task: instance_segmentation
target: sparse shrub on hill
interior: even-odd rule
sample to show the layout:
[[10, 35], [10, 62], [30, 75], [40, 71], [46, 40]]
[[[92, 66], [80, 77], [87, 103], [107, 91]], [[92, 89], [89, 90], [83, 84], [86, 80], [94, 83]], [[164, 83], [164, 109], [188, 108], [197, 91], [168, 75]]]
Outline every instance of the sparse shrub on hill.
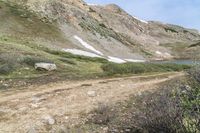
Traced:
[[48, 59], [43, 58], [39, 57], [27, 56], [23, 58], [22, 63], [24, 63], [30, 66], [34, 66], [36, 62], [37, 63], [42, 62], [48, 63], [52, 63], [53, 62]]
[[0, 76], [1, 74], [4, 75], [8, 74], [14, 70], [14, 68], [12, 64], [5, 64], [1, 66], [0, 67]]
[[199, 133], [200, 131], [200, 68], [198, 67], [194, 67], [196, 68], [192, 69], [188, 72], [189, 74], [187, 82], [187, 85], [186, 85], [181, 88], [182, 92], [183, 93], [178, 93], [181, 101], [181, 105], [184, 110], [184, 121], [183, 121], [186, 128], [189, 133], [194, 133], [192, 132]]

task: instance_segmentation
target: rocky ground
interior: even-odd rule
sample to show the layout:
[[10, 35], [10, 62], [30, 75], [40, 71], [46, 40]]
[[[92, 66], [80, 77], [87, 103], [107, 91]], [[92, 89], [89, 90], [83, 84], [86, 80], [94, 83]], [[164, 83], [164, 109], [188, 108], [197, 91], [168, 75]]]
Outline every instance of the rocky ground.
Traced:
[[[0, 95], [0, 132], [3, 133], [38, 133], [53, 132], [51, 133], [60, 132], [66, 132], [70, 129], [72, 129], [77, 126], [83, 124], [88, 120], [84, 116], [94, 109], [98, 107], [98, 105], [103, 103], [108, 105], [128, 99], [130, 95], [141, 95], [141, 93], [147, 90], [150, 91], [156, 89], [159, 84], [177, 77], [184, 75], [184, 73], [172, 72], [174, 73], [170, 73], [156, 74], [144, 76], [137, 76], [121, 78], [105, 79], [94, 80], [76, 81], [55, 83], [51, 83], [47, 85], [37, 86], [37, 85], [24, 88], [20, 88], [10, 89], [10, 91], [2, 92]], [[102, 131], [106, 129], [102, 129]]]

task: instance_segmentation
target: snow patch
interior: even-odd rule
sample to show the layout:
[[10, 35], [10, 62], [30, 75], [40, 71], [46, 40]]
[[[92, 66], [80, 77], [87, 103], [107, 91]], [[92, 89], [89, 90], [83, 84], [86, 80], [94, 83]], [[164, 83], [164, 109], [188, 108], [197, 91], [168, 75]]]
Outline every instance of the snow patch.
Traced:
[[94, 48], [94, 47], [89, 44], [76, 35], [74, 35], [74, 38], [80, 42], [84, 47], [102, 56], [103, 56], [103, 53], [102, 53]]
[[167, 52], [163, 53], [159, 51], [156, 51], [156, 54], [167, 57], [170, 57], [171, 55], [171, 54]]
[[138, 20], [143, 23], [148, 24], [148, 22], [144, 20], [142, 20], [134, 16], [132, 17]]
[[114, 63], [120, 63], [118, 64], [126, 63], [126, 61], [122, 59], [116, 57], [108, 56], [108, 59], [107, 60]]
[[125, 61], [130, 62], [147, 62], [145, 60], [133, 59], [125, 59]]
[[101, 6], [99, 4], [87, 3], [87, 5], [92, 6]]
[[158, 51], [156, 51], [156, 54], [161, 55], [162, 55], [162, 52]]
[[64, 52], [66, 52], [76, 55], [78, 55], [90, 57], [93, 57], [104, 58], [96, 54], [89, 52], [77, 49], [63, 49]]
[[166, 56], [170, 56], [172, 55], [166, 52], [164, 53]]

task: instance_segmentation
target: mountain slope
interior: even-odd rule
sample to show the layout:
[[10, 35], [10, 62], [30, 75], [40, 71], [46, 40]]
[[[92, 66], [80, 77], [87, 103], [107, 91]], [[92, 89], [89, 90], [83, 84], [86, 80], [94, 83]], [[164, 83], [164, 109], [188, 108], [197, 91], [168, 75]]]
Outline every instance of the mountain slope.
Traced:
[[[52, 78], [69, 76], [69, 78], [76, 77], [88, 77], [100, 74], [104, 74], [101, 65], [110, 62], [120, 63], [131, 62], [141, 62], [150, 60], [180, 58], [189, 58], [200, 57], [199, 47], [189, 47], [193, 44], [199, 42], [200, 36], [198, 32], [194, 30], [188, 29], [178, 26], [167, 24], [163, 24], [159, 22], [146, 22], [130, 15], [119, 7], [113, 4], [105, 6], [93, 5], [88, 5], [84, 2], [80, 0], [0, 0], [0, 79], [18, 78], [41, 77], [46, 76]], [[46, 73], [36, 71], [34, 68], [34, 63], [41, 62], [55, 63], [58, 67], [58, 71], [46, 74]], [[52, 73], [52, 77], [48, 76]]]
[[[81, 40], [85, 42], [100, 52], [101, 52], [104, 58], [115, 57], [115, 58], [137, 60], [162, 59], [169, 59], [175, 57], [181, 58], [177, 52], [178, 51], [173, 51], [169, 44], [185, 43], [187, 46], [200, 39], [200, 35], [197, 31], [188, 29], [173, 25], [158, 23], [160, 22], [146, 22], [130, 15], [116, 5], [112, 4], [104, 6], [92, 5], [88, 5], [84, 2], [80, 0], [44, 0], [40, 1], [32, 0], [22, 0], [18, 1], [14, 0], [3, 0], [6, 4], [2, 5], [1, 11], [6, 12], [8, 7], [11, 13], [6, 15], [11, 17], [5, 17], [5, 12], [4, 14], [4, 18], [1, 22], [4, 26], [0, 28], [2, 33], [6, 35], [16, 36], [18, 39], [18, 34], [23, 40], [26, 36], [28, 40], [32, 40], [44, 43], [48, 47], [53, 47], [59, 49], [76, 49], [98, 54], [84, 46], [80, 41]], [[77, 35], [80, 40], [75, 39]]]

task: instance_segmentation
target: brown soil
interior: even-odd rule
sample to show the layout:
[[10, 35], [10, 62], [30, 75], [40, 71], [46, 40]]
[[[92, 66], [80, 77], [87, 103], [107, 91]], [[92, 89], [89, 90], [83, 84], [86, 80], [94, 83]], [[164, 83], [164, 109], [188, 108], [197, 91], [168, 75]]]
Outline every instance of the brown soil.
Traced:
[[[170, 73], [158, 74], [142, 76], [137, 76], [121, 78], [103, 79], [94, 80], [76, 81], [69, 81], [57, 83], [51, 83], [46, 85], [38, 86], [31, 86], [26, 88], [20, 89], [12, 89], [6, 92], [2, 92], [0, 95], [0, 133], [12, 133], [37, 132], [41, 133], [50, 132], [57, 132], [59, 128], [63, 126], [72, 127], [78, 124], [84, 123], [85, 118], [81, 118], [82, 114], [88, 113], [98, 106], [100, 102], [106, 104], [111, 104], [128, 99], [130, 95], [136, 95], [140, 94], [144, 91], [150, 91], [156, 89], [156, 86], [164, 82], [172, 79], [176, 77], [184, 75], [184, 73]], [[55, 121], [52, 125], [48, 123], [45, 119], [48, 115]]]

